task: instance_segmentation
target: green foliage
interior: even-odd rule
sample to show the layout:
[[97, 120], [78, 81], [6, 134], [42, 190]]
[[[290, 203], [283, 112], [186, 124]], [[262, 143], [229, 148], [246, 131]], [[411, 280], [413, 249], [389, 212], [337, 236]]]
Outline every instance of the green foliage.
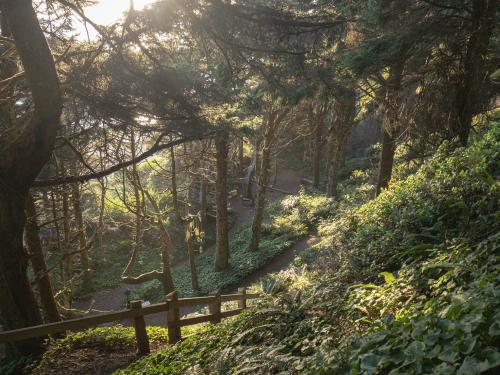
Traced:
[[[96, 372], [98, 368], [111, 370], [125, 366], [135, 359], [136, 343], [134, 328], [118, 325], [110, 327], [90, 329], [70, 334], [63, 338], [50, 343], [33, 374], [62, 373], [67, 371], [68, 362], [72, 364], [71, 373], [83, 373], [93, 368]], [[168, 331], [160, 327], [146, 327], [151, 346], [156, 347], [168, 344]], [[103, 362], [104, 358], [110, 359]], [[96, 360], [100, 363], [92, 363]]]
[[[499, 236], [497, 233], [473, 248], [462, 243], [450, 247], [447, 252], [438, 252], [435, 256], [420, 264], [420, 268], [404, 267], [400, 277], [406, 285], [390, 288], [397, 283], [373, 289], [364, 288], [366, 293], [363, 298], [357, 297], [369, 309], [379, 305], [384, 307], [375, 315], [369, 314], [364, 317], [374, 319], [369, 333], [353, 343], [349, 364], [352, 373], [360, 373], [389, 372], [393, 374], [403, 374], [436, 373], [479, 374], [500, 365], [500, 355], [497, 344], [499, 335], [500, 303], [498, 297], [500, 293], [497, 271], [500, 266], [500, 257], [493, 252], [498, 246]], [[428, 279], [429, 291], [425, 294], [417, 294], [415, 290], [411, 293], [412, 285], [424, 278]], [[401, 305], [392, 313], [387, 308], [396, 306], [395, 300], [399, 300]]]
[[[56, 341], [54, 345], [44, 356], [44, 358], [52, 357], [55, 352], [63, 350], [71, 350], [89, 347], [93, 347], [105, 351], [113, 351], [123, 349], [134, 349], [136, 345], [135, 335], [133, 327], [125, 327], [121, 325], [116, 325], [111, 327], [89, 329], [84, 331], [73, 333], [68, 335], [64, 338]], [[151, 343], [164, 343], [168, 342], [168, 331], [160, 327], [147, 327], [147, 332]]]
[[[254, 252], [248, 252], [247, 247], [251, 237], [251, 225], [248, 224], [230, 238], [230, 257], [228, 269], [221, 272], [213, 272], [214, 247], [197, 256], [195, 260], [198, 273], [200, 289], [196, 291], [192, 290], [189, 265], [185, 263], [173, 270], [173, 277], [176, 290], [182, 295], [186, 296], [210, 293], [218, 289], [228, 289], [237, 285], [245, 277], [261, 267], [279, 254], [292, 246], [309, 232], [320, 219], [327, 216], [332, 203], [330, 199], [303, 191], [296, 196], [289, 196], [270, 208], [270, 223], [265, 226], [259, 249]], [[164, 299], [162, 288], [159, 282], [153, 281], [135, 291], [135, 297], [156, 302]]]
[[[297, 236], [316, 225], [320, 226], [321, 243], [303, 253], [289, 269], [268, 278], [263, 285], [265, 296], [256, 308], [184, 341], [138, 361], [116, 374], [184, 374], [188, 373], [241, 374], [295, 373], [314, 374], [469, 374], [494, 373], [500, 365], [499, 341], [500, 329], [499, 235], [498, 196], [500, 126], [493, 124], [489, 131], [468, 148], [452, 150], [447, 144], [415, 174], [395, 183], [375, 200], [356, 208], [354, 183], [349, 197], [334, 203], [322, 197], [301, 192], [298, 197], [288, 198], [272, 209], [272, 220], [265, 235], [265, 242], [283, 238], [283, 226]], [[351, 177], [366, 185], [366, 173], [358, 170]], [[242, 246], [246, 238], [240, 238]]]

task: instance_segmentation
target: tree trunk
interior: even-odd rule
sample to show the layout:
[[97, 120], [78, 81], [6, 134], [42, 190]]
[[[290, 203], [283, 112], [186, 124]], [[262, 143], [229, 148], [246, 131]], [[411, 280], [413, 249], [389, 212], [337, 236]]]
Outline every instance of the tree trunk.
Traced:
[[228, 141], [228, 137], [227, 133], [223, 131], [219, 131], [216, 136], [215, 144], [216, 146], [216, 227], [216, 249], [214, 269], [217, 272], [226, 269], [229, 263], [229, 243], [228, 236], [227, 185], [227, 171]]
[[[42, 319], [27, 276], [28, 257], [23, 246], [23, 230], [26, 220], [24, 211], [26, 194], [20, 194], [7, 188], [0, 184], [0, 299], [0, 318], [2, 326], [7, 330], [42, 324]], [[40, 339], [31, 339], [18, 343], [8, 351], [14, 354], [27, 354], [40, 351], [42, 343]]]
[[106, 205], [106, 191], [107, 189], [104, 182], [104, 179], [100, 179], [100, 207], [98, 223], [98, 247], [100, 256], [102, 261], [106, 261], [106, 255], [104, 249], [103, 243], [104, 225], [104, 217]]
[[322, 122], [318, 121], [315, 124], [314, 132], [313, 136], [314, 136], [313, 162], [313, 187], [319, 190], [320, 180], [320, 170], [321, 160], [322, 138]]
[[263, 217], [264, 213], [267, 187], [269, 183], [269, 179], [271, 163], [271, 148], [275, 140], [275, 136], [281, 123], [286, 115], [290, 112], [288, 107], [278, 110], [273, 110], [271, 106], [270, 109], [263, 118], [263, 124], [261, 128], [263, 143], [260, 171], [258, 185], [258, 190], [256, 206], [252, 227], [252, 236], [248, 248], [249, 251], [254, 251], [258, 250], [260, 242]]
[[80, 259], [82, 270], [82, 279], [83, 283], [82, 287], [84, 292], [87, 293], [92, 289], [92, 284], [91, 279], [89, 258], [87, 246], [87, 241], [86, 230], [83, 219], [83, 214], [81, 205], [80, 186], [75, 182], [72, 186], [72, 195], [73, 207], [75, 218], [76, 226], [78, 231], [79, 245], [79, 251]]
[[260, 170], [261, 172], [259, 178], [255, 212], [252, 227], [252, 235], [248, 249], [250, 251], [254, 251], [258, 250], [261, 236], [262, 224], [265, 205], [265, 201], [270, 169], [270, 145], [264, 140], [264, 148], [262, 152], [262, 162]]
[[177, 189], [176, 167], [175, 152], [174, 147], [171, 147], [170, 150], [171, 172], [171, 191], [173, 203], [173, 208], [176, 218], [179, 223], [182, 223], [183, 220], [179, 210], [178, 194]]
[[473, 116], [475, 113], [479, 99], [481, 87], [485, 79], [485, 72], [484, 65], [485, 57], [495, 24], [498, 0], [479, 0], [472, 2], [471, 25], [470, 37], [466, 46], [466, 55], [464, 61], [464, 76], [460, 83], [457, 94], [456, 103], [456, 118], [452, 121], [451, 126], [452, 136], [457, 137], [463, 146], [467, 146]]
[[192, 241], [192, 234], [190, 233], [188, 238], [187, 241], [188, 254], [190, 267], [192, 289], [195, 290], [199, 290], [199, 287], [198, 278], [195, 259], [195, 255], [193, 250]]
[[346, 87], [346, 91], [336, 99], [334, 104], [335, 116], [332, 122], [332, 132], [330, 144], [330, 148], [327, 191], [327, 195], [331, 197], [337, 197], [338, 193], [339, 173], [344, 160], [345, 146], [354, 124], [354, 120], [356, 112], [356, 98], [354, 90]]
[[260, 138], [257, 134], [254, 139], [253, 145], [253, 149], [252, 162], [248, 169], [246, 179], [246, 186], [244, 196], [249, 199], [253, 200], [253, 193], [252, 189], [254, 176], [258, 176], [258, 164], [259, 160], [258, 156], [260, 144]]
[[404, 67], [405, 60], [403, 59], [391, 67], [389, 73], [386, 83], [386, 96], [384, 102], [384, 117], [382, 127], [383, 136], [382, 137], [382, 148], [380, 158], [379, 172], [377, 181], [376, 196], [378, 196], [382, 190], [387, 188], [391, 179], [394, 156], [396, 148], [396, 142], [397, 136], [400, 132], [400, 121], [398, 117], [398, 112], [400, 105], [399, 95], [401, 87], [401, 83]]
[[208, 183], [206, 175], [205, 166], [205, 162], [202, 165], [202, 173], [200, 185], [200, 194], [199, 198], [200, 212], [200, 222], [201, 230], [204, 234], [202, 242], [202, 248], [205, 249], [207, 244], [206, 243], [206, 235], [208, 228], [208, 218], [207, 214], [208, 208], [208, 199], [207, 201], [208, 193]]
[[244, 173], [244, 139], [242, 136], [239, 140], [238, 155], [238, 176], [243, 177]]
[[[135, 209], [134, 243], [132, 251], [128, 262], [125, 268], [122, 273], [122, 277], [126, 275], [131, 271], [137, 257], [142, 244], [142, 226], [143, 222], [142, 211], [142, 203], [140, 191], [140, 179], [137, 170], [137, 166], [134, 162], [131, 169], [129, 179], [133, 185], [135, 206], [134, 211]], [[134, 131], [132, 129], [131, 136], [131, 149], [132, 159], [134, 159], [136, 155], [136, 148]]]
[[338, 178], [340, 162], [341, 154], [340, 156], [341, 149], [340, 145], [342, 140], [339, 138], [341, 134], [336, 134], [334, 139], [331, 141], [330, 150], [331, 151], [329, 159], [328, 179], [327, 190], [327, 196], [332, 197], [337, 197]]
[[26, 206], [27, 222], [25, 228], [25, 238], [33, 271], [40, 297], [40, 300], [45, 317], [45, 321], [50, 323], [60, 321], [61, 319], [54, 297], [50, 278], [48, 272], [39, 235], [39, 230], [37, 222], [37, 216], [36, 207], [33, 198], [30, 193], [26, 202]]
[[73, 259], [72, 250], [70, 247], [70, 224], [68, 200], [68, 193], [65, 185], [62, 189], [62, 201], [63, 223], [63, 248], [62, 255], [64, 259], [62, 266], [63, 272], [61, 276], [62, 277], [63, 285], [65, 292], [63, 293], [64, 301], [64, 306], [70, 309], [72, 300], [72, 285], [73, 263]]
[[173, 282], [171, 269], [170, 258], [170, 252], [172, 245], [171, 238], [169, 233], [162, 220], [162, 214], [160, 209], [157, 203], [146, 189], [145, 193], [151, 204], [155, 212], [156, 220], [157, 225], [159, 230], [162, 243], [162, 249], [161, 251], [163, 268], [160, 277], [160, 281], [162, 284], [165, 295], [175, 290], [174, 282]]
[[[170, 245], [171, 247], [170, 239], [167, 233], [167, 237], [162, 240], [163, 244], [162, 251], [162, 260], [163, 266], [161, 278], [160, 282], [161, 281], [165, 294], [168, 294], [175, 290], [174, 282], [173, 281], [170, 263]], [[162, 235], [165, 236], [165, 234]]]
[[391, 179], [394, 158], [396, 146], [396, 143], [394, 138], [383, 126], [382, 131], [383, 132], [382, 147], [379, 169], [378, 180], [376, 190], [376, 197], [380, 194], [382, 190], [387, 188]]

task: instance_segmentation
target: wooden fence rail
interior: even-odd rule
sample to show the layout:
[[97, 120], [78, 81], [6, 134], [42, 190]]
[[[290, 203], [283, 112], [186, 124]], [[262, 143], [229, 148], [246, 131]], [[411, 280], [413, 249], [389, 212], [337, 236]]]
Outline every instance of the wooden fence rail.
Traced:
[[[113, 312], [99, 314], [86, 317], [8, 331], [0, 332], [0, 343], [7, 343], [69, 331], [90, 328], [103, 324], [128, 319], [133, 319], [138, 351], [138, 355], [144, 355], [150, 352], [145, 320], [145, 316], [161, 312], [166, 312], [169, 343], [174, 344], [182, 339], [181, 332], [181, 327], [207, 322], [218, 323], [222, 319], [237, 315], [243, 311], [247, 305], [246, 300], [259, 297], [259, 294], [248, 294], [245, 288], [240, 288], [236, 294], [221, 295], [219, 291], [209, 296], [186, 298], [178, 298], [177, 292], [173, 292], [166, 296], [166, 302], [147, 306], [143, 306], [141, 301], [132, 301], [129, 309]], [[196, 306], [203, 305], [208, 306], [209, 314], [185, 318], [180, 318], [180, 308]], [[232, 301], [238, 301], [238, 309], [221, 312], [221, 303]]]

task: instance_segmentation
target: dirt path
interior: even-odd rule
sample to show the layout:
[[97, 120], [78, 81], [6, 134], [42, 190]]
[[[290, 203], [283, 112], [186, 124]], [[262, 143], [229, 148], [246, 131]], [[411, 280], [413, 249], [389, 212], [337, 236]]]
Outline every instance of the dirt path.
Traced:
[[[87, 311], [91, 306], [93, 310], [100, 311], [113, 311], [125, 308], [126, 300], [125, 291], [139, 288], [142, 285], [131, 285], [121, 284], [111, 289], [102, 290], [80, 299], [74, 302], [73, 307], [77, 309]], [[263, 267], [242, 280], [239, 287], [251, 285], [269, 273], [276, 272], [285, 268], [291, 263], [297, 254], [315, 242], [315, 237], [310, 237], [299, 242], [273, 259]], [[236, 197], [230, 200], [230, 206], [236, 213], [236, 220], [230, 232], [238, 231], [244, 225], [252, 220], [255, 208], [246, 206], [240, 197]], [[300, 172], [286, 169], [282, 169], [278, 174], [277, 183], [272, 187], [295, 194], [299, 191], [301, 175]], [[153, 325], [166, 326], [165, 313], [160, 313], [147, 316], [145, 321], [149, 325]], [[269, 189], [267, 194], [269, 201], [273, 201], [287, 195], [282, 192]], [[181, 309], [181, 315], [186, 315], [194, 312], [199, 311], [200, 307]], [[123, 320], [122, 324], [128, 325], [131, 323]]]
[[262, 278], [272, 273], [275, 273], [285, 269], [289, 266], [298, 254], [307, 248], [311, 247], [319, 242], [319, 237], [312, 235], [296, 243], [293, 246], [271, 260], [255, 272], [241, 280], [239, 287], [248, 287], [257, 282]]

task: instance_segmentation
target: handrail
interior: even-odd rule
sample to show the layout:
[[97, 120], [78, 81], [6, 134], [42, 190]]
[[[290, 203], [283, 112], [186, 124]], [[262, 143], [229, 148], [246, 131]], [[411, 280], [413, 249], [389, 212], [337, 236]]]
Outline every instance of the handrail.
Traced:
[[[209, 296], [182, 298], [178, 298], [176, 291], [168, 294], [165, 302], [142, 307], [142, 301], [132, 301], [130, 309], [113, 312], [102, 313], [86, 317], [73, 319], [60, 322], [28, 327], [14, 330], [0, 332], [0, 343], [13, 342], [75, 330], [90, 328], [105, 323], [128, 319], [134, 319], [134, 324], [139, 354], [143, 355], [149, 353], [149, 344], [145, 327], [144, 316], [167, 311], [167, 326], [169, 330], [169, 342], [173, 344], [182, 339], [180, 327], [207, 322], [217, 323], [221, 318], [225, 318], [239, 314], [246, 308], [246, 300], [258, 298], [258, 294], [246, 293], [246, 288], [240, 288], [236, 294], [221, 295], [217, 293]], [[179, 318], [179, 308], [196, 306], [197, 305], [205, 305], [209, 307], [209, 314], [186, 318]], [[221, 302], [238, 301], [238, 308], [230, 311], [220, 312]]]

